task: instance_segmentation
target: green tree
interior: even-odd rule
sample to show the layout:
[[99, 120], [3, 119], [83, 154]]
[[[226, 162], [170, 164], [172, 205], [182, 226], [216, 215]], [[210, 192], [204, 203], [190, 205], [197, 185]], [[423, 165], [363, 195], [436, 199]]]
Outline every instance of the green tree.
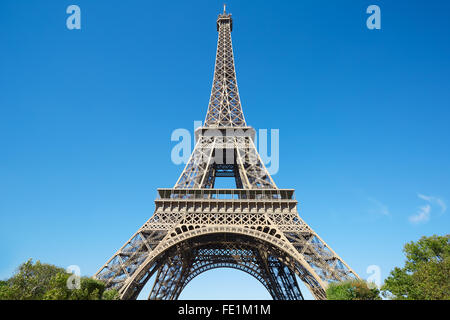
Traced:
[[1, 286], [0, 295], [0, 299], [31, 300], [38, 300], [42, 299], [44, 295], [50, 288], [50, 280], [59, 273], [65, 272], [65, 270], [48, 264], [43, 264], [38, 261], [34, 264], [31, 259], [21, 265], [20, 265], [14, 276], [2, 283], [5, 283]]
[[11, 300], [12, 298], [11, 293], [11, 289], [10, 291], [9, 285], [7, 281], [0, 281], [0, 300]]
[[113, 289], [107, 289], [109, 290], [105, 290], [102, 296], [102, 300], [119, 300], [119, 294], [117, 290]]
[[86, 277], [80, 277], [80, 288], [69, 289], [67, 284], [72, 274], [66, 273], [64, 269], [48, 264], [43, 264], [38, 261], [34, 264], [30, 258], [25, 264], [20, 265], [16, 273], [9, 279], [5, 281], [0, 281], [0, 300], [95, 300], [115, 300], [119, 298], [117, 290], [105, 290], [105, 286], [103, 282]]
[[423, 237], [416, 242], [410, 242], [405, 245], [403, 250], [406, 256], [405, 266], [402, 268], [394, 268], [386, 280], [382, 288], [382, 293], [384, 297], [397, 300], [450, 300], [450, 235], [442, 236], [434, 235], [430, 237]]
[[51, 289], [46, 292], [43, 297], [44, 300], [98, 300], [102, 299], [103, 292], [105, 291], [105, 286], [103, 282], [99, 281], [86, 277], [80, 278], [80, 288], [70, 289], [68, 288], [67, 283], [69, 279], [72, 275], [67, 273], [60, 273], [51, 279], [50, 287]]
[[363, 280], [349, 280], [344, 282], [331, 283], [328, 287], [326, 291], [327, 299], [330, 300], [380, 300], [380, 292], [376, 286], [368, 283]]

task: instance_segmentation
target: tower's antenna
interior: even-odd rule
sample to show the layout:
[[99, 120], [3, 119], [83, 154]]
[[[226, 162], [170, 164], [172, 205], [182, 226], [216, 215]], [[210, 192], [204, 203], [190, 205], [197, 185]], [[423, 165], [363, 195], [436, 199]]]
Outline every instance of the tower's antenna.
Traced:
[[226, 14], [226, 4], [224, 4], [224, 10], [223, 14]]

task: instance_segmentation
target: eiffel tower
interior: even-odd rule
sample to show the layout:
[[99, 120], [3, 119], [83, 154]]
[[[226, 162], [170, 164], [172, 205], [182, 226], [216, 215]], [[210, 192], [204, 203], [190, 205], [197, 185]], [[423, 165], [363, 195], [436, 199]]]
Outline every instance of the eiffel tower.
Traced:
[[[297, 277], [302, 281], [316, 299], [326, 299], [325, 291], [329, 283], [359, 277], [299, 216], [293, 189], [279, 189], [268, 172], [257, 151], [254, 142], [255, 130], [247, 126], [241, 106], [236, 78], [231, 36], [234, 21], [224, 8], [224, 12], [217, 17], [218, 40], [213, 83], [208, 110], [204, 125], [195, 131], [196, 142], [194, 150], [175, 186], [170, 189], [158, 189], [154, 215], [132, 236], [93, 277], [106, 282], [106, 287], [118, 289], [121, 299], [136, 299], [144, 286], [154, 276], [154, 283], [148, 299], [177, 299], [187, 284], [199, 274], [215, 268], [233, 268], [244, 271], [259, 280], [275, 300], [303, 300]], [[235, 177], [236, 189], [214, 189], [215, 179], [221, 177]]]

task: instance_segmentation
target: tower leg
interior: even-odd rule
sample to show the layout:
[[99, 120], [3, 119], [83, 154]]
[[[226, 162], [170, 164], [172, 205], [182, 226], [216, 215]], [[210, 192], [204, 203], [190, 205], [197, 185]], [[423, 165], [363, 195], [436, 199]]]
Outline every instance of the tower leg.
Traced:
[[159, 269], [152, 289], [149, 296], [148, 300], [174, 300], [178, 299], [190, 270], [192, 266], [192, 257], [188, 252], [178, 249], [176, 254], [167, 257]]

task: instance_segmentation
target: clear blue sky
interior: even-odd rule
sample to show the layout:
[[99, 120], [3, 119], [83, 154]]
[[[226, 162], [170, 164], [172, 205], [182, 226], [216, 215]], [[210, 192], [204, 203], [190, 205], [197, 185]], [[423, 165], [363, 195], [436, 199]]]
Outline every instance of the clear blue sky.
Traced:
[[[19, 264], [30, 258], [62, 266], [79, 265], [83, 275], [92, 275], [152, 215], [157, 187], [173, 187], [182, 169], [171, 162], [170, 153], [175, 143], [170, 141], [172, 130], [179, 128], [192, 129], [194, 120], [204, 120], [211, 88], [217, 37], [215, 21], [224, 1], [111, 1], [61, 0], [49, 1], [1, 0], [0, 10], [0, 279], [9, 277]], [[280, 188], [295, 188], [301, 217], [364, 279], [368, 265], [379, 265], [384, 279], [392, 268], [403, 264], [402, 245], [425, 235], [449, 233], [450, 218], [446, 206], [450, 200], [450, 79], [450, 1], [316, 1], [233, 1], [226, 2], [234, 18], [233, 41], [239, 87], [246, 120], [253, 128], [280, 129], [280, 171], [273, 177]], [[270, 298], [261, 284], [243, 272], [222, 269], [208, 272], [193, 280], [182, 294], [181, 298]], [[66, 9], [71, 3], [81, 6], [82, 30], [66, 29]], [[373, 3], [381, 7], [382, 30], [366, 29], [366, 8]], [[410, 221], [415, 215], [420, 221]]]

